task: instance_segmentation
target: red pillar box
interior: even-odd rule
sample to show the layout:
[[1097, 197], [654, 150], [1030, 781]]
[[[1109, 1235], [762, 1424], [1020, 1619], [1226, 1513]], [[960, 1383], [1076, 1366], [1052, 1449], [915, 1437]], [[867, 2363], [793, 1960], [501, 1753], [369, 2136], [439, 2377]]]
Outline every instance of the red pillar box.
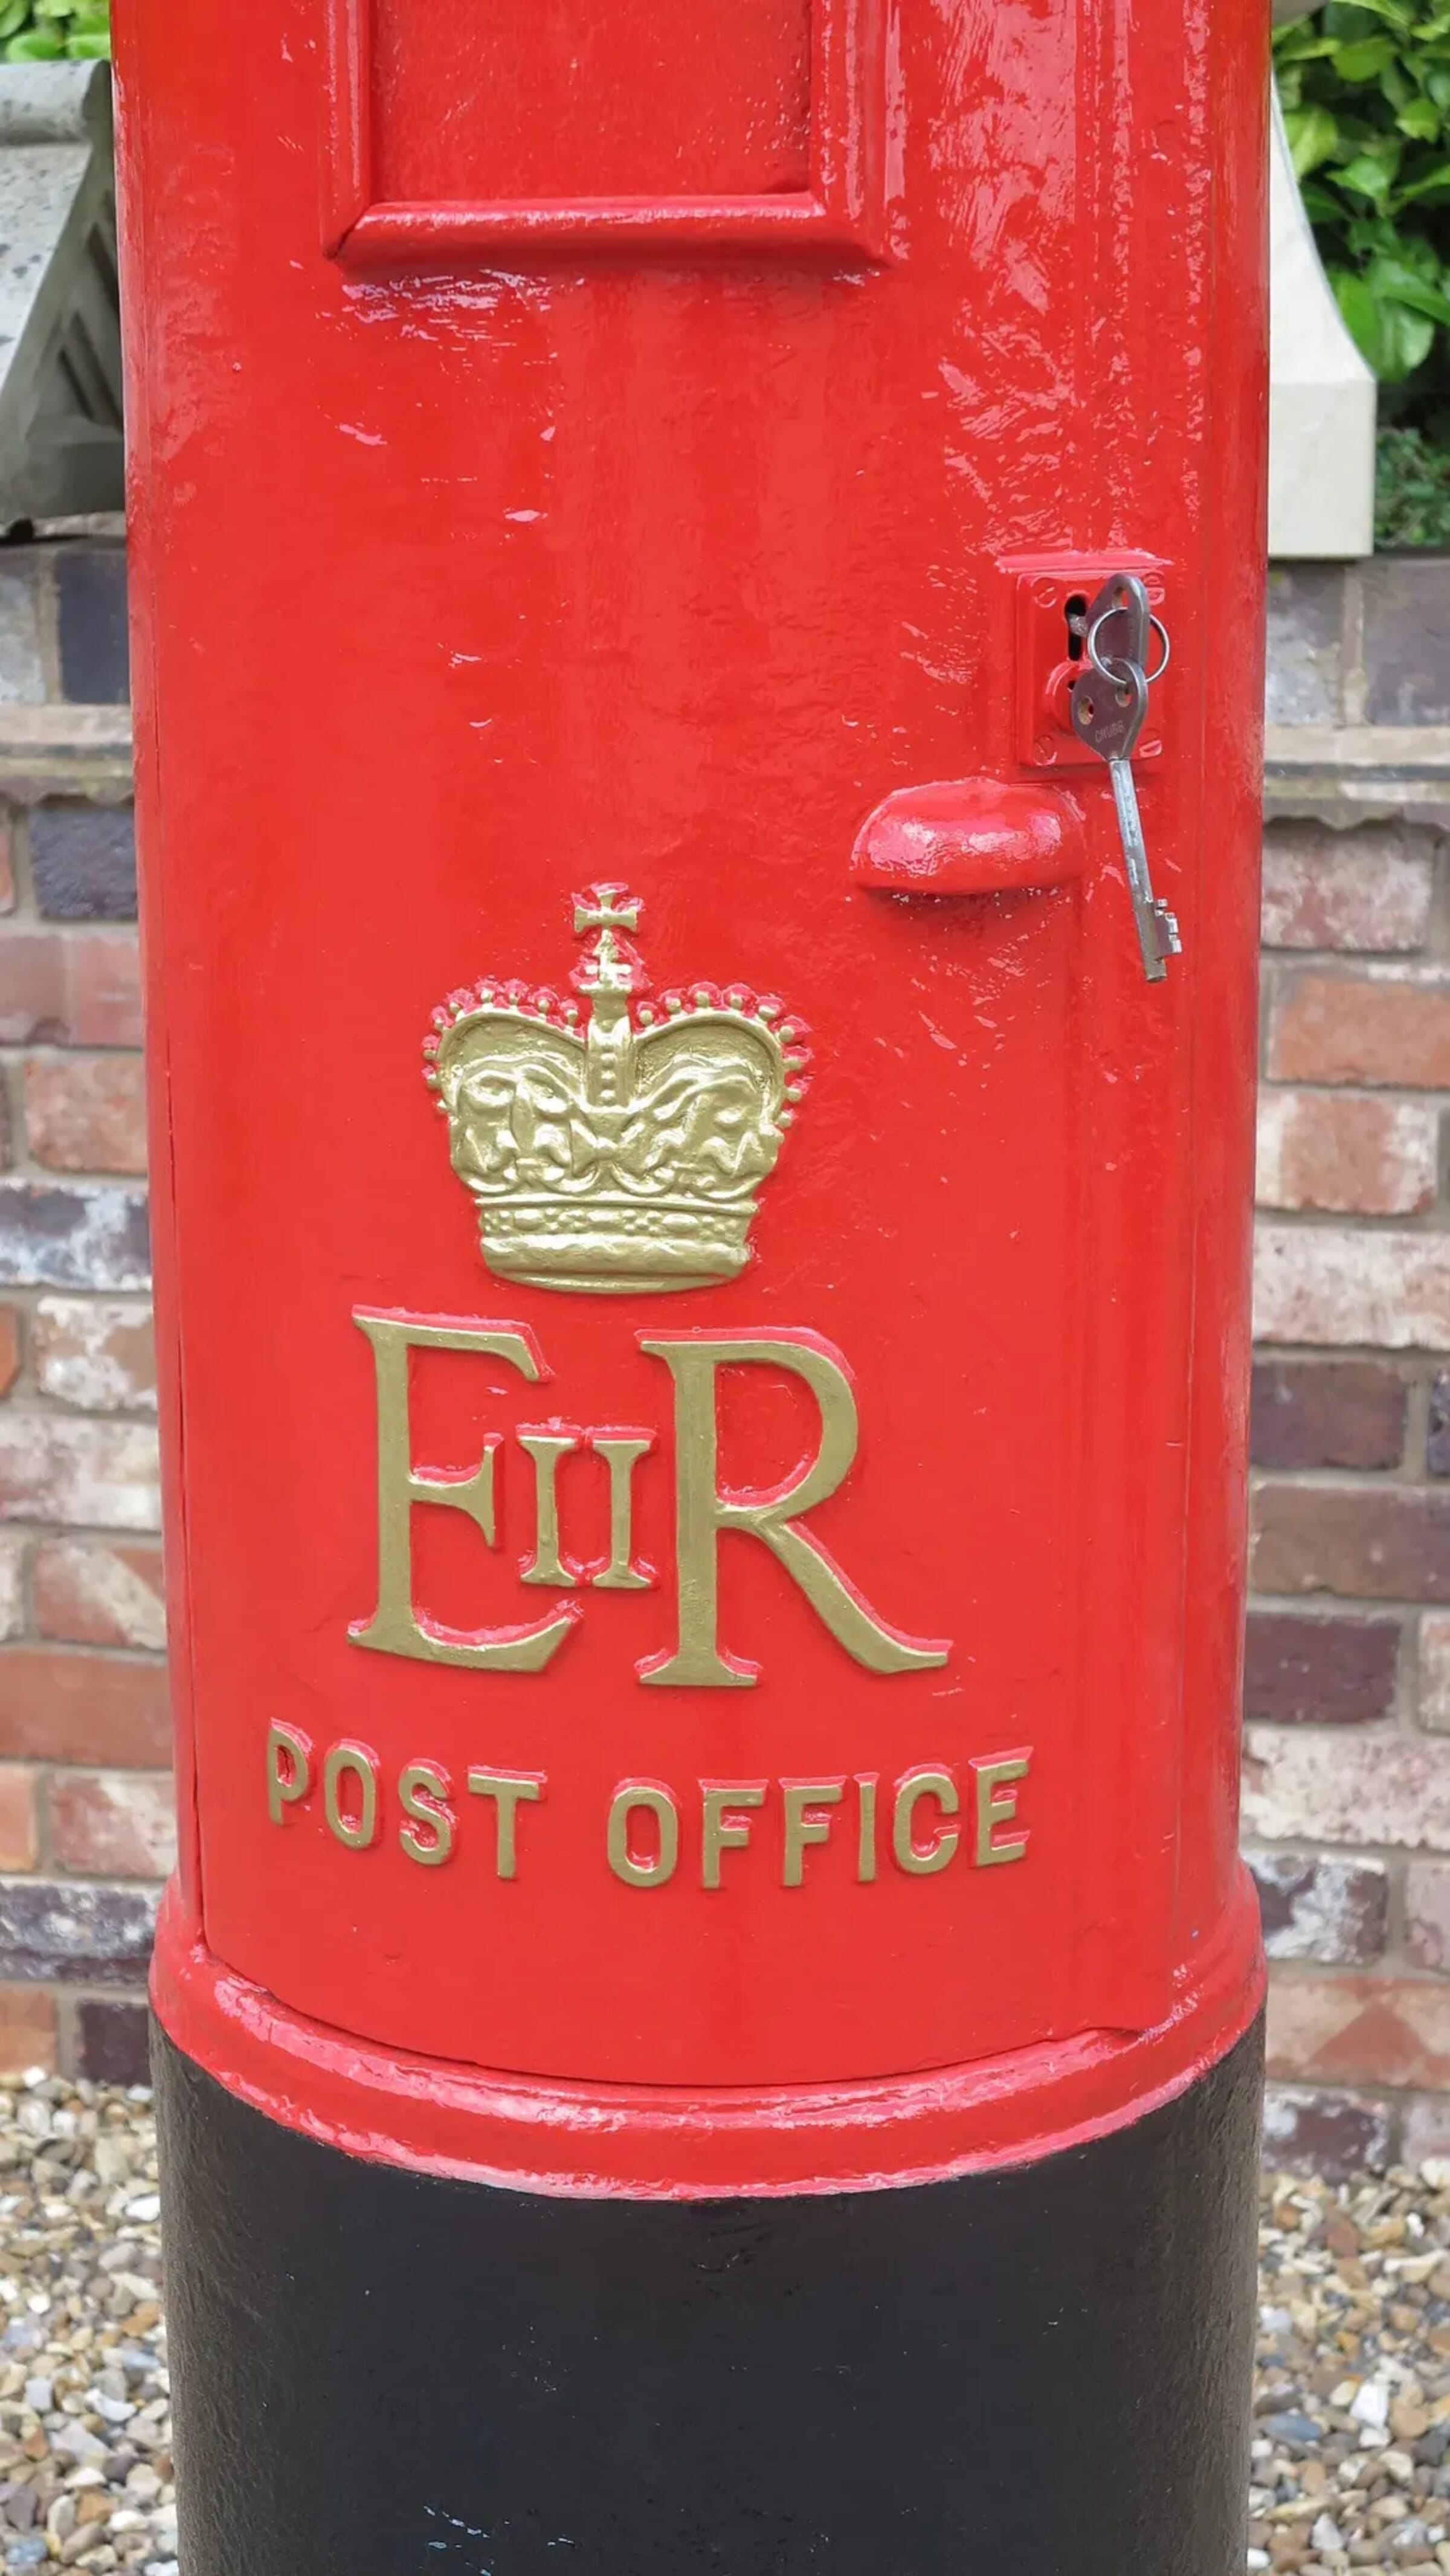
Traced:
[[[670, 2571], [1218, 2576], [1240, 2563], [1260, 1956], [1235, 1830], [1260, 668], [1265, 39], [1258, 0], [1046, 8], [1040, 0], [261, 0], [224, 32], [200, 0], [124, 0], [118, 32], [138, 615], [138, 732], [184, 1861], [164, 1911], [155, 1975], [187, 2576]], [[1132, 735], [1145, 856], [1124, 847], [1133, 805], [1102, 757]]]

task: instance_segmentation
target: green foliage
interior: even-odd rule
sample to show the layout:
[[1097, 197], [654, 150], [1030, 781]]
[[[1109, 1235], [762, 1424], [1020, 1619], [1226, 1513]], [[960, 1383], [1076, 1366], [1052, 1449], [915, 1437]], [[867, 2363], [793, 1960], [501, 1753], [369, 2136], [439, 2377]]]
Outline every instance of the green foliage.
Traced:
[[108, 58], [110, 53], [109, 0], [0, 0], [0, 60], [8, 62]]
[[1382, 383], [1382, 416], [1424, 428], [1437, 442], [1450, 445], [1450, 0], [1332, 0], [1313, 15], [1275, 34], [1275, 64], [1293, 160], [1329, 276], [1350, 331]]
[[1450, 448], [1434, 445], [1417, 428], [1387, 427], [1380, 432], [1377, 451], [1376, 543], [1379, 548], [1424, 549], [1450, 553]]

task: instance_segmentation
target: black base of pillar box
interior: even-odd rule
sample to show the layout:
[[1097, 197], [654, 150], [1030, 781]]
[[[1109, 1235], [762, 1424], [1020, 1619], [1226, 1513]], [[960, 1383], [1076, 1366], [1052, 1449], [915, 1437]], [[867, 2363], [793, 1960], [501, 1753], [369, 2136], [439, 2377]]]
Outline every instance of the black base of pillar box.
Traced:
[[1097, 2142], [990, 2176], [841, 2196], [681, 2202], [548, 2198], [418, 2176], [323, 2148], [247, 2109], [156, 2034], [171, 2334], [185, 2576], [912, 2576], [1238, 2576], [1243, 2569], [1261, 2040], [1257, 2030], [1182, 2098]]

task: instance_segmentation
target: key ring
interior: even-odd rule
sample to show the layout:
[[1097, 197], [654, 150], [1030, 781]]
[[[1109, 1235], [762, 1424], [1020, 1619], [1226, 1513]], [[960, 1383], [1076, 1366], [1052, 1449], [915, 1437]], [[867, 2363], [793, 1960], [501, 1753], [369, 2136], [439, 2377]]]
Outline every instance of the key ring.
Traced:
[[[1111, 685], [1116, 687], [1121, 685], [1117, 672], [1098, 654], [1097, 641], [1101, 628], [1111, 616], [1121, 613], [1116, 607], [1110, 607], [1099, 615], [1088, 628], [1085, 640], [1085, 650], [1092, 668]], [[1161, 659], [1156, 669], [1143, 675], [1149, 688], [1163, 677], [1171, 662], [1172, 646], [1166, 628], [1156, 616], [1150, 616], [1150, 627], [1162, 646]]]

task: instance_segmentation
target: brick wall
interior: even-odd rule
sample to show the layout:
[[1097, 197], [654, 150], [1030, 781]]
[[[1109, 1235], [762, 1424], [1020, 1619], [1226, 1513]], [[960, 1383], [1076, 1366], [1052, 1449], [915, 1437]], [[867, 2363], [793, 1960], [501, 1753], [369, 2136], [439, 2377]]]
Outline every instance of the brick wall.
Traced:
[[[1450, 565], [1378, 563], [1358, 573], [1302, 569], [1274, 581], [1266, 855], [1253, 1578], [1247, 1661], [1246, 1827], [1273, 1959], [1271, 2149], [1328, 2163], [1450, 2149], [1450, 1219], [1442, 1127], [1450, 1073]], [[0, 2066], [53, 2060], [96, 2074], [140, 2072], [145, 1955], [171, 1838], [145, 1209], [121, 550], [91, 535], [0, 551], [0, 1591]]]
[[0, 1431], [0, 2066], [56, 2061], [90, 2073], [139, 2077], [145, 2056], [142, 1996], [158, 1876], [170, 1866], [169, 1754], [144, 1174], [145, 1167], [125, 646], [125, 565], [119, 542], [91, 536], [0, 551]]
[[1272, 1955], [1270, 2148], [1327, 2162], [1450, 2151], [1450, 1225], [1443, 1123], [1450, 1081], [1450, 562], [1385, 559], [1351, 573], [1317, 567], [1277, 573], [1272, 582], [1252, 1500], [1252, 1602], [1247, 1639], [1244, 1826]]

